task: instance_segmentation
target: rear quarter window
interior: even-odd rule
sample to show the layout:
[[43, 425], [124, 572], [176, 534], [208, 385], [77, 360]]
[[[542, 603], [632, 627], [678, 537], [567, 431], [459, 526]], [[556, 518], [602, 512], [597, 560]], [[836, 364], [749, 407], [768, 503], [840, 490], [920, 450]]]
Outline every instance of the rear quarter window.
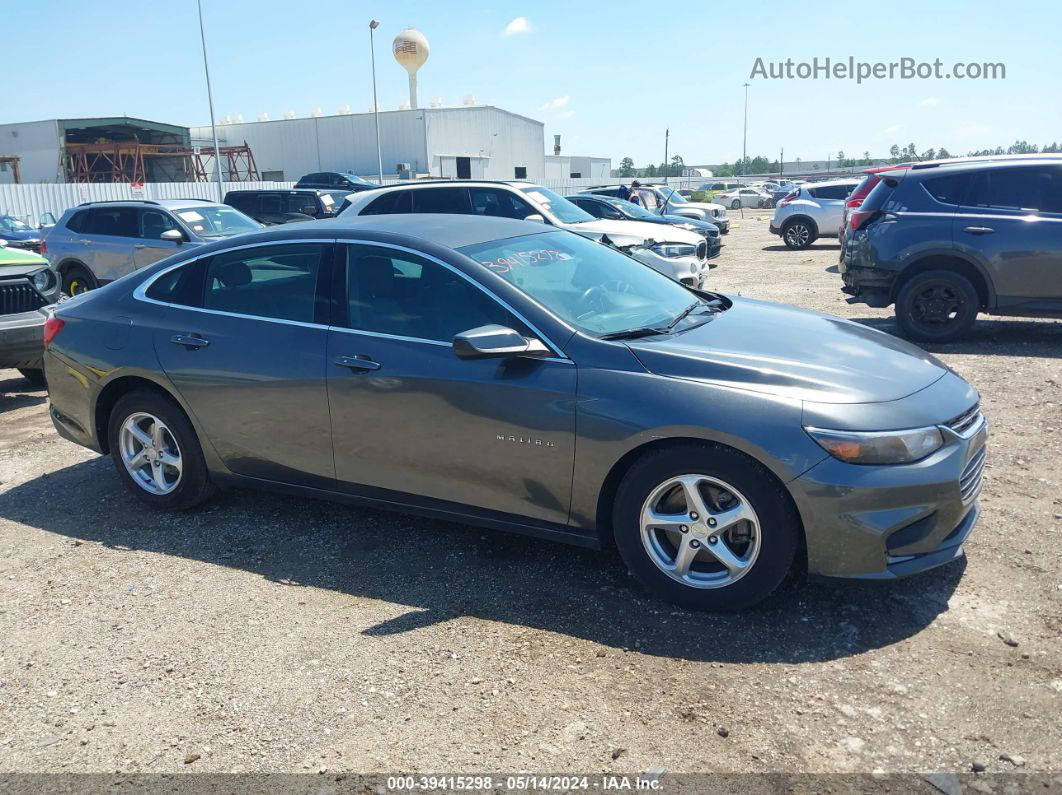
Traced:
[[956, 206], [963, 203], [970, 181], [970, 174], [951, 174], [923, 180], [922, 185], [924, 190], [935, 200], [939, 203]]

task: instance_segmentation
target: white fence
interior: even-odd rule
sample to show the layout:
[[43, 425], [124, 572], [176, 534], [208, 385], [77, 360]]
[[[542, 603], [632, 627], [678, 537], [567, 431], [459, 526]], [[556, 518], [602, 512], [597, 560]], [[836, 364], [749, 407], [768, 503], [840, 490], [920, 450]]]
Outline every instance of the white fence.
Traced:
[[[217, 183], [201, 182], [182, 182], [178, 183], [146, 183], [135, 188], [127, 183], [49, 184], [0, 184], [0, 213], [14, 216], [33, 226], [39, 225], [42, 214], [51, 213], [57, 220], [66, 209], [88, 201], [144, 199], [150, 200], [191, 198], [218, 201]], [[628, 183], [629, 179], [613, 178], [545, 179], [542, 184], [562, 195], [571, 195], [594, 185]], [[223, 182], [223, 193], [229, 190], [270, 189], [290, 189], [294, 182]], [[677, 188], [693, 188], [703, 183], [704, 178], [669, 178], [668, 184]], [[384, 184], [396, 184], [399, 180], [395, 177], [385, 176]], [[662, 179], [654, 179], [658, 184]]]

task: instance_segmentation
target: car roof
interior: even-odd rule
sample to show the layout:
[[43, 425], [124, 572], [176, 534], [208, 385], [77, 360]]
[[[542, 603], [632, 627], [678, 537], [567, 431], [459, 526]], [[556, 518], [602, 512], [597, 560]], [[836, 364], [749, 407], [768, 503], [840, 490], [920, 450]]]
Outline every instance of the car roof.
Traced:
[[[402, 236], [412, 241], [421, 241], [453, 249], [506, 238], [557, 231], [556, 228], [534, 222], [511, 219], [458, 214], [414, 214], [410, 213], [361, 216], [342, 215], [336, 218], [287, 224], [272, 231], [296, 232], [302, 234], [312, 229], [314, 235], [333, 234], [343, 238], [351, 238], [367, 232]], [[251, 235], [240, 235], [241, 240], [249, 240]]]
[[862, 177], [857, 178], [850, 178], [826, 180], [804, 184], [811, 188], [818, 188], [820, 187], [857, 185], [862, 181]]
[[127, 200], [93, 201], [80, 203], [77, 208], [99, 206], [159, 206], [165, 209], [174, 210], [200, 206], [219, 206], [219, 202], [197, 199], [176, 199], [142, 200], [131, 199]]
[[1047, 164], [1062, 165], [1062, 154], [1045, 155], [1010, 156], [999, 156], [980, 158], [965, 158], [942, 161], [928, 161], [910, 164], [908, 168], [908, 174], [957, 173], [990, 169], [1011, 168], [1018, 166], [1034, 166]]

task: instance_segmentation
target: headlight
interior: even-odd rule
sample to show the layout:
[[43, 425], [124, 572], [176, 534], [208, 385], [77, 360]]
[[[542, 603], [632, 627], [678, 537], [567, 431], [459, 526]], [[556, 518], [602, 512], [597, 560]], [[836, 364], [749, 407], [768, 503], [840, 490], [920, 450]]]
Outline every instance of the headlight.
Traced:
[[687, 244], [658, 244], [651, 249], [661, 256], [669, 258], [674, 258], [690, 256], [695, 256], [696, 252], [696, 246]]
[[855, 464], [896, 464], [911, 463], [922, 459], [943, 446], [943, 437], [936, 427], [880, 432], [859, 432], [828, 430], [811, 427], [804, 427], [808, 434], [825, 450], [839, 460]]
[[53, 286], [53, 277], [50, 269], [44, 269], [33, 274], [32, 278], [32, 282], [35, 288], [40, 292], [45, 292]]

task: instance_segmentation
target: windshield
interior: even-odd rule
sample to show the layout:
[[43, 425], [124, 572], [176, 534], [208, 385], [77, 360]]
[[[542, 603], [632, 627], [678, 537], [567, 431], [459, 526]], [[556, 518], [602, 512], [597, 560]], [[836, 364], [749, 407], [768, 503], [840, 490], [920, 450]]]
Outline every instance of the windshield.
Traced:
[[9, 215], [0, 216], [0, 232], [19, 232], [19, 233], [32, 231], [30, 227], [19, 219]]
[[459, 250], [521, 290], [531, 298], [571, 325], [593, 334], [602, 335], [645, 326], [666, 326], [687, 310], [697, 297], [678, 283], [614, 249], [573, 233], [554, 231], [466, 246]]
[[669, 187], [659, 187], [660, 192], [670, 204], [685, 203], [687, 200], [683, 196], [673, 189]]
[[646, 220], [656, 222], [660, 217], [639, 206], [628, 201], [618, 199], [609, 201], [607, 203], [618, 209], [629, 218], [636, 220]]
[[379, 185], [354, 174], [344, 173], [342, 176], [353, 184], [374, 188], [379, 187]]
[[178, 210], [174, 213], [198, 236], [206, 238], [223, 238], [262, 228], [262, 225], [235, 209], [224, 205], [212, 205]]
[[546, 188], [534, 186], [520, 188], [534, 203], [552, 215], [562, 223], [575, 224], [594, 220], [593, 216], [578, 207], [566, 199]]

